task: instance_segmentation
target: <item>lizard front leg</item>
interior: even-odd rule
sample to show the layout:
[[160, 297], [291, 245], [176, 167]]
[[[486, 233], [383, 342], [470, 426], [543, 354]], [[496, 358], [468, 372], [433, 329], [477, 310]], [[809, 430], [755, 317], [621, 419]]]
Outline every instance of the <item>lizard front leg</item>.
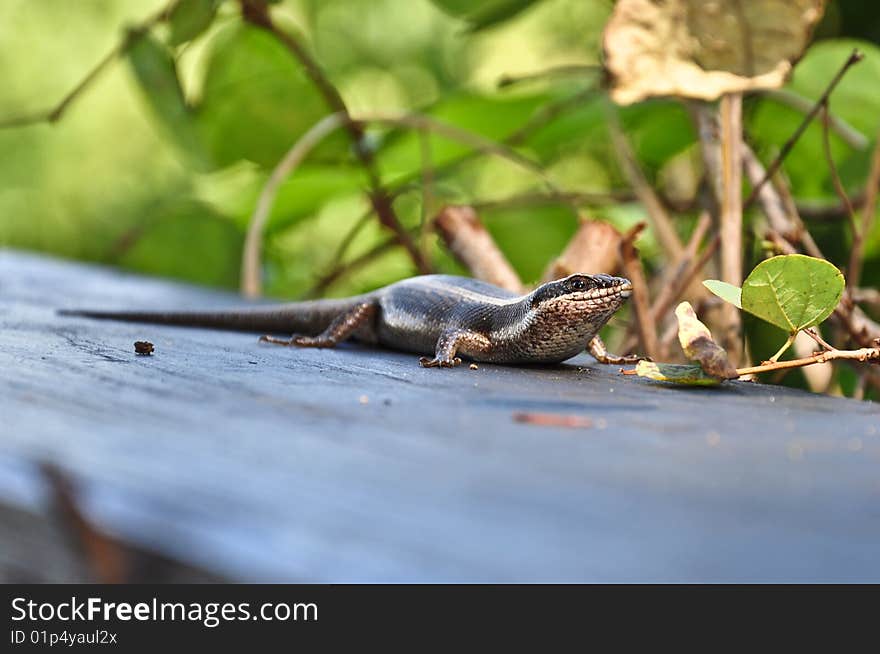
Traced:
[[474, 352], [487, 351], [491, 346], [489, 339], [485, 336], [479, 333], [465, 329], [457, 328], [444, 331], [437, 341], [434, 358], [421, 357], [419, 361], [422, 367], [453, 367], [461, 364], [461, 359], [456, 356], [459, 349], [463, 349], [468, 352]]
[[279, 345], [290, 346], [326, 348], [333, 347], [349, 338], [354, 332], [370, 323], [376, 314], [377, 306], [373, 303], [361, 303], [336, 317], [322, 333], [316, 336], [292, 336], [289, 340], [275, 338], [267, 335], [261, 337], [260, 341]]
[[587, 349], [590, 353], [599, 363], [616, 365], [636, 363], [641, 360], [650, 360], [645, 357], [637, 355], [626, 355], [622, 356], [611, 354], [608, 352], [604, 343], [598, 334], [588, 343]]

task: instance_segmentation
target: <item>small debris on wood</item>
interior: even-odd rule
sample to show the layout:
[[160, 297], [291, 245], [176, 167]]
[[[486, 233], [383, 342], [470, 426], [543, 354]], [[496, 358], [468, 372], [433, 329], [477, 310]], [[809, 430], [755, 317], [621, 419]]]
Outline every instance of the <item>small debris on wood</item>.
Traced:
[[588, 417], [569, 414], [540, 413], [528, 412], [515, 412], [513, 416], [514, 421], [522, 423], [543, 426], [563, 427], [572, 428], [591, 428], [594, 422]]
[[138, 341], [134, 343], [135, 354], [143, 356], [147, 356], [151, 355], [154, 351], [154, 346], [152, 342], [146, 341]]
[[479, 366], [475, 363], [471, 363], [468, 367], [472, 370], [478, 370], [479, 368]]
[[365, 405], [369, 403], [369, 397], [366, 395], [361, 395], [358, 399], [359, 403], [363, 405]]

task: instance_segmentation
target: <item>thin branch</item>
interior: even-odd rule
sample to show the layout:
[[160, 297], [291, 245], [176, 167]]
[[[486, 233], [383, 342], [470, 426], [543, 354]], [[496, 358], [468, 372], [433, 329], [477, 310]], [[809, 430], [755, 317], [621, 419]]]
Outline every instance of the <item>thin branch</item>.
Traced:
[[410, 113], [397, 115], [375, 114], [367, 114], [358, 117], [359, 121], [398, 127], [405, 127], [422, 131], [426, 130], [466, 145], [476, 151], [486, 154], [491, 154], [507, 160], [537, 175], [555, 195], [559, 193], [559, 189], [549, 178], [540, 163], [532, 160], [506, 145], [492, 140], [475, 133], [424, 114]]
[[631, 146], [622, 129], [616, 110], [609, 103], [607, 113], [609, 130], [618, 162], [627, 179], [646, 211], [648, 217], [660, 243], [670, 260], [677, 260], [681, 255], [683, 247], [670, 218], [656, 194], [640, 169]]
[[710, 223], [708, 217], [705, 213], [698, 224], [682, 258], [674, 268], [673, 276], [662, 288], [651, 307], [651, 313], [654, 321], [659, 323], [666, 314], [679, 299], [684, 291], [690, 286], [696, 276], [714, 255], [720, 243], [720, 239], [716, 236], [707, 246], [697, 259], [696, 250]]
[[779, 362], [765, 363], [761, 365], [737, 369], [737, 373], [741, 376], [791, 368], [801, 367], [836, 360], [853, 360], [863, 362], [875, 360], [880, 360], [880, 348], [875, 347], [871, 348], [863, 348], [856, 350], [834, 350], [817, 353], [810, 357]]
[[342, 278], [376, 259], [380, 256], [391, 250], [398, 245], [396, 238], [392, 237], [375, 246], [371, 249], [347, 263], [337, 266], [329, 272], [321, 277], [316, 282], [304, 295], [305, 298], [314, 298], [323, 295], [327, 288]]
[[577, 64], [556, 66], [536, 72], [519, 75], [504, 75], [499, 79], [497, 84], [498, 88], [504, 88], [516, 84], [530, 81], [551, 79], [557, 77], [582, 76], [588, 74], [602, 73], [602, 67], [599, 65]]
[[524, 291], [519, 277], [480, 220], [476, 212], [470, 206], [449, 206], [442, 209], [433, 220], [435, 227], [449, 250], [471, 273], [476, 278], [517, 293]]
[[835, 350], [835, 348], [826, 342], [821, 336], [816, 328], [808, 328], [801, 331], [811, 338], [825, 350], [830, 351]]
[[353, 119], [339, 92], [316, 62], [296, 38], [277, 27], [272, 20], [265, 0], [240, 0], [244, 20], [271, 33], [289, 50], [300, 63], [321, 94], [332, 111], [344, 116], [344, 125], [352, 140], [355, 154], [368, 176], [371, 188], [369, 197], [380, 223], [395, 234], [399, 242], [406, 250], [417, 269], [422, 273], [431, 272], [431, 267], [409, 233], [402, 225], [394, 210], [392, 198], [383, 186], [371, 151], [364, 145], [362, 125]]
[[0, 119], [0, 129], [22, 127], [46, 122], [53, 124], [61, 119], [69, 108], [92, 84], [109, 65], [132, 45], [135, 35], [139, 35], [148, 30], [154, 25], [167, 19], [180, 0], [172, 0], [168, 4], [136, 26], [129, 29], [124, 38], [99, 60], [83, 79], [79, 82], [55, 105], [47, 109], [19, 116]]
[[860, 51], [854, 50], [833, 78], [826, 89], [789, 139], [784, 143], [780, 152], [768, 168], [765, 176], [758, 184], [754, 186], [751, 193], [743, 205], [744, 210], [749, 208], [756, 198], [761, 188], [776, 172], [801, 136], [817, 114], [826, 103], [830, 95], [851, 66], [862, 60], [864, 56]]
[[258, 297], [261, 293], [261, 277], [260, 270], [263, 233], [279, 188], [286, 178], [293, 173], [309, 152], [323, 140], [326, 136], [345, 124], [349, 117], [342, 113], [335, 113], [323, 118], [311, 128], [291, 147], [272, 172], [260, 194], [256, 207], [249, 221], [243, 252], [241, 272], [241, 290], [244, 295], [250, 297]]
[[546, 282], [562, 278], [574, 273], [605, 274], [616, 274], [621, 265], [620, 250], [622, 235], [614, 226], [606, 222], [595, 220], [582, 220], [576, 232], [571, 238], [563, 251], [545, 270], [542, 281]]
[[[840, 117], [830, 113], [830, 127], [842, 140], [855, 149], [863, 150], [870, 144], [867, 137]], [[804, 114], [808, 114], [814, 107], [813, 102], [789, 89], [783, 88], [779, 89], [770, 89], [763, 91], [762, 95], [778, 102]]]
[[527, 192], [493, 200], [477, 200], [469, 204], [476, 210], [486, 210], [502, 208], [522, 208], [560, 204], [560, 203], [590, 206], [603, 205], [629, 201], [635, 199], [631, 191], [611, 192], [606, 193], [562, 192], [551, 195], [543, 193]]
[[659, 352], [656, 326], [651, 315], [647, 285], [634, 241], [644, 228], [646, 223], [639, 223], [626, 233], [623, 238], [620, 246], [623, 271], [633, 285], [633, 305], [641, 347], [645, 355], [651, 358], [657, 357]]
[[422, 177], [421, 192], [419, 236], [418, 243], [425, 257], [429, 243], [428, 238], [430, 221], [429, 216], [434, 210], [433, 173], [433, 169], [431, 153], [430, 134], [426, 128], [418, 131], [420, 147]]
[[870, 171], [866, 182], [864, 204], [862, 208], [861, 224], [858, 230], [859, 238], [854, 240], [847, 272], [847, 282], [851, 289], [859, 285], [862, 271], [865, 240], [871, 232], [877, 209], [878, 190], [880, 190], [880, 131], [878, 131], [872, 155]]
[[839, 198], [846, 209], [853, 235], [854, 242], [860, 237], [855, 215], [855, 211], [844, 188], [832, 155], [828, 126], [828, 107], [826, 103], [821, 109], [823, 130], [822, 131], [823, 151], [830, 174], [832, 183]]
[[[773, 230], [782, 234], [790, 235], [796, 233], [795, 224], [781, 195], [774, 184], [765, 184], [761, 189], [758, 196], [762, 210]], [[741, 151], [743, 168], [750, 183], [755, 187], [765, 175], [766, 171], [757, 156], [748, 144], [743, 140]]]
[[[534, 132], [548, 124], [558, 116], [563, 114], [567, 111], [580, 106], [584, 98], [595, 93], [595, 89], [586, 89], [566, 98], [544, 105], [522, 126], [499, 141], [502, 145], [511, 146], [518, 145], [528, 138]], [[435, 180], [482, 154], [480, 150], [473, 150], [439, 165], [435, 166], [434, 171]], [[413, 181], [418, 179], [420, 173], [413, 174], [404, 176], [390, 186], [391, 191], [395, 196], [409, 189]]]
[[[718, 199], [720, 207], [719, 233], [721, 240], [720, 266], [721, 280], [739, 287], [743, 279], [742, 260], [743, 255], [742, 232], [742, 158], [740, 153], [742, 142], [742, 94], [732, 93], [723, 95], [719, 104], [719, 135], [721, 174], [720, 195]], [[722, 309], [721, 343], [735, 363], [741, 347], [740, 331], [741, 323], [739, 312], [732, 305], [725, 303]]]

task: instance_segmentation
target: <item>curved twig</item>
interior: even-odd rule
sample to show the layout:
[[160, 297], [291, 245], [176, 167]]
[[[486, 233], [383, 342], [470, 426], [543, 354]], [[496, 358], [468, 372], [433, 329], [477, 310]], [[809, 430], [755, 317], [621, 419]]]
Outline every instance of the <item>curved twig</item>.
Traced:
[[276, 166], [261, 192], [255, 209], [249, 221], [244, 247], [241, 274], [241, 291], [245, 296], [256, 297], [260, 295], [261, 285], [260, 264], [263, 232], [280, 185], [294, 171], [313, 148], [324, 138], [335, 130], [346, 124], [349, 119], [346, 114], [339, 112], [324, 117], [304, 134], [290, 149]]

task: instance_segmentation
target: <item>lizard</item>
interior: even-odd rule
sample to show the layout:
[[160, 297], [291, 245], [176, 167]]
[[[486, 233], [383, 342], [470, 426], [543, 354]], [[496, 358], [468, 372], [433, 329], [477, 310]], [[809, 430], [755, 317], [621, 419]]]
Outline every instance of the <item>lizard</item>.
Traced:
[[640, 358], [609, 355], [597, 333], [633, 292], [628, 279], [601, 274], [574, 274], [543, 284], [523, 296], [482, 281], [450, 275], [424, 275], [405, 279], [368, 293], [348, 298], [315, 300], [220, 311], [126, 311], [60, 310], [62, 315], [135, 322], [244, 331], [295, 334], [286, 340], [265, 334], [260, 341], [287, 346], [330, 348], [350, 338], [362, 343], [426, 355], [418, 360], [423, 367], [455, 367], [463, 356], [473, 361], [506, 364], [554, 364], [567, 360], [587, 348], [602, 363], [632, 363]]

